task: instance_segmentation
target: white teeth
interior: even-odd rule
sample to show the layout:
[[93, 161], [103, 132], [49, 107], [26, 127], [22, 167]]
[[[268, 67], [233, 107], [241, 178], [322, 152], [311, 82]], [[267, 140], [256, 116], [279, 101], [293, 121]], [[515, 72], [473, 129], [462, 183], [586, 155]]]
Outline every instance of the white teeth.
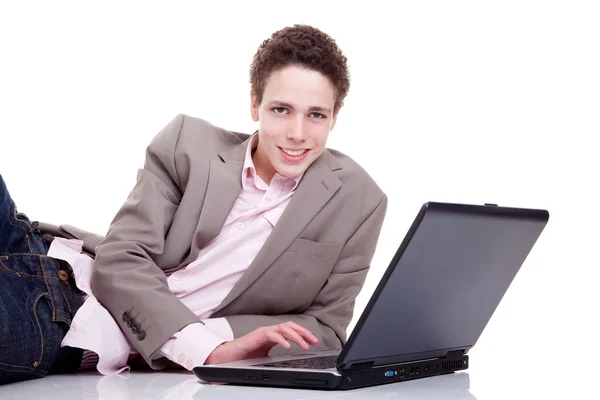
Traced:
[[293, 156], [299, 156], [305, 153], [308, 150], [291, 151], [292, 150], [282, 149], [286, 154]]

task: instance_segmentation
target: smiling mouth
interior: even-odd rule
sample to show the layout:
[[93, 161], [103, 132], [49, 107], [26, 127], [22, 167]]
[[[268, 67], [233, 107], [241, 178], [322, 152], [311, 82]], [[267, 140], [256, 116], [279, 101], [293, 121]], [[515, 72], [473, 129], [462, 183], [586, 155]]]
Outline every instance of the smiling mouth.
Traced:
[[305, 154], [308, 150], [309, 149], [305, 149], [295, 150], [287, 149], [279, 147], [284, 153], [292, 157], [299, 157]]

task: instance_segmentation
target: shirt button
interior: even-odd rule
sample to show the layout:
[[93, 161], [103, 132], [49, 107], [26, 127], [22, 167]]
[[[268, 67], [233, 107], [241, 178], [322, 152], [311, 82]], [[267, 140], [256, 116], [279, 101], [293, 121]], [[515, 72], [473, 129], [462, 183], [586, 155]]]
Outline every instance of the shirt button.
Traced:
[[242, 229], [244, 225], [242, 222], [238, 222], [237, 221], [236, 226], [238, 229]]
[[171, 281], [173, 284], [177, 284], [179, 281], [179, 279], [175, 277], [173, 277], [172, 276]]
[[272, 199], [270, 197], [266, 197], [265, 200], [266, 202], [270, 202]]

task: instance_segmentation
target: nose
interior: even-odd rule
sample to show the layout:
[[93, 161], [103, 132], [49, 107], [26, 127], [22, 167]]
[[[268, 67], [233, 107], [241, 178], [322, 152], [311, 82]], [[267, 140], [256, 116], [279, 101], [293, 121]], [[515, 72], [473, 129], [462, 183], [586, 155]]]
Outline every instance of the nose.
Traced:
[[305, 130], [305, 124], [303, 116], [299, 115], [298, 117], [294, 119], [290, 126], [287, 134], [287, 138], [298, 142], [302, 142], [307, 138]]

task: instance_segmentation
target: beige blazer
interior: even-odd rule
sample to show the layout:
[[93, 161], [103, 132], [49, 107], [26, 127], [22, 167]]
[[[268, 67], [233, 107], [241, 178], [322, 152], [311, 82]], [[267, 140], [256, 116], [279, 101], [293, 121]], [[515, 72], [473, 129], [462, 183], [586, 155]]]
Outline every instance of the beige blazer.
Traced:
[[[92, 278], [92, 288], [98, 300], [113, 316], [128, 339], [154, 369], [162, 368], [169, 362], [157, 351], [174, 333], [199, 320], [168, 288], [165, 274], [184, 267], [197, 258], [199, 251], [218, 235], [241, 189], [241, 176], [244, 158], [250, 135], [231, 132], [214, 126], [201, 119], [178, 114], [152, 141], [147, 149], [144, 168], [139, 170], [136, 184], [113, 220], [105, 237], [101, 238], [66, 227], [73, 235], [88, 238], [87, 248], [95, 248], [95, 271]], [[346, 340], [346, 330], [352, 318], [355, 299], [362, 287], [374, 253], [387, 206], [387, 197], [368, 174], [348, 156], [329, 148], [307, 170], [288, 206], [264, 245], [247, 270], [215, 311], [211, 318], [225, 317], [237, 338], [263, 326], [293, 321], [309, 329], [320, 341], [315, 350], [340, 348]], [[294, 344], [289, 351], [277, 345], [270, 354], [280, 354], [302, 351]]]

